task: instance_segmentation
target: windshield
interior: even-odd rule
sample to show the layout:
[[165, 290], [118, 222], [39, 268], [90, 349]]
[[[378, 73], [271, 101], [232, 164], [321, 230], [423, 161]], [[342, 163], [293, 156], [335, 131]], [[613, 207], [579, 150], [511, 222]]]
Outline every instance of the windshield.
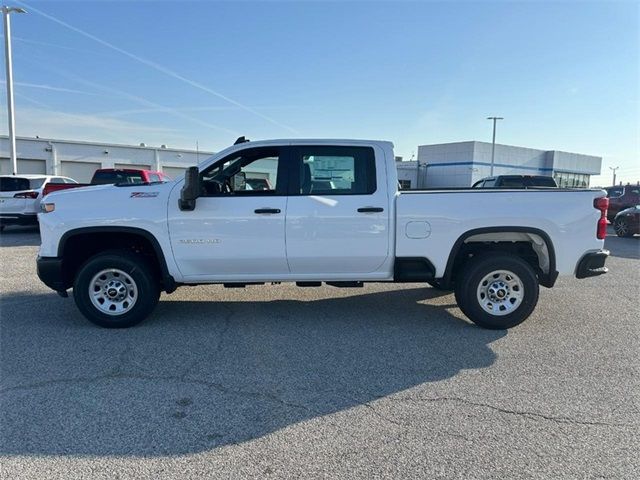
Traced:
[[141, 173], [136, 172], [114, 171], [97, 171], [94, 175], [91, 183], [96, 185], [111, 184], [119, 184], [123, 183], [128, 184], [138, 184], [145, 183], [142, 177]]
[[2, 177], [0, 180], [0, 191], [5, 192], [19, 191], [37, 189], [41, 187], [45, 180], [44, 178], [38, 179], [29, 179], [21, 177]]

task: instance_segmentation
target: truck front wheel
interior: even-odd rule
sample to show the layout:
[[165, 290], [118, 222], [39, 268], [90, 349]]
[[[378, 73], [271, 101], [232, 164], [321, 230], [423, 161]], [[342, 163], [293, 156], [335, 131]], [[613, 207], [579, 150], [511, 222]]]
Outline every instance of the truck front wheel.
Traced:
[[508, 329], [521, 323], [529, 317], [537, 304], [539, 292], [539, 284], [533, 268], [525, 261], [519, 257], [505, 254], [485, 254], [471, 259], [464, 269], [456, 282], [455, 296], [460, 308], [467, 317], [479, 326], [490, 329]]
[[135, 325], [145, 319], [155, 307], [159, 299], [160, 291], [158, 283], [155, 279], [148, 264], [144, 258], [126, 251], [109, 251], [97, 255], [89, 259], [80, 269], [75, 279], [73, 290], [74, 300], [81, 313], [91, 322], [104, 328], [123, 328]]

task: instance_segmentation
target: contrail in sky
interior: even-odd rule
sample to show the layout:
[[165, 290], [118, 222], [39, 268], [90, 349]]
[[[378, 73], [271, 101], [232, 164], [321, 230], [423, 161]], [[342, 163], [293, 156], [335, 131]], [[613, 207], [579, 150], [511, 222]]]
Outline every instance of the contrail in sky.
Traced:
[[236, 136], [240, 135], [236, 131], [200, 120], [184, 113], [176, 109], [164, 106], [151, 101], [145, 98], [122, 91], [115, 88], [93, 82], [68, 72], [64, 72], [54, 67], [49, 67], [49, 69], [64, 77], [90, 87], [107, 91], [111, 93], [134, 101], [142, 105], [161, 111], [165, 111], [179, 117], [212, 129], [219, 130]]
[[114, 45], [85, 31], [71, 25], [36, 8], [20, 0], [15, 0], [15, 2], [24, 6], [30, 10], [64, 27], [88, 38], [104, 46], [120, 53], [134, 60], [158, 71], [226, 101], [271, 123], [293, 133], [298, 133], [295, 129], [279, 122], [274, 119], [263, 114], [250, 107], [228, 97], [202, 84], [187, 78], [172, 70], [159, 64], [141, 57]]
[[[34, 88], [52, 91], [78, 94], [94, 96], [104, 96], [102, 94], [61, 87], [52, 86], [44, 84], [37, 84], [21, 82], [14, 82], [14, 85], [23, 87]], [[6, 84], [6, 81], [0, 79], [0, 84]]]

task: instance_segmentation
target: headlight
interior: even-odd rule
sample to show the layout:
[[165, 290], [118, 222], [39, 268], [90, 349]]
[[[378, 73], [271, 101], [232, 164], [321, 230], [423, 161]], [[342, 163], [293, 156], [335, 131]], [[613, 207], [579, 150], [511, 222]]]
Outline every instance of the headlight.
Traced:
[[44, 213], [50, 213], [54, 211], [55, 209], [55, 203], [44, 203], [44, 202], [40, 204], [41, 212]]

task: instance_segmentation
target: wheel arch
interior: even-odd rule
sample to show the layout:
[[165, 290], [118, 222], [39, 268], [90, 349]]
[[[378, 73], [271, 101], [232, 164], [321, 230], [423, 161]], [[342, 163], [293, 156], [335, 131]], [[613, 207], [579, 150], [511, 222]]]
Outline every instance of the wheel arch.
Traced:
[[[469, 230], [458, 237], [451, 250], [448, 258], [442, 282], [446, 285], [452, 285], [456, 264], [464, 246], [470, 243], [489, 242], [516, 242], [514, 235], [510, 238], [508, 234], [527, 235], [538, 260], [540, 270], [539, 279], [540, 284], [549, 288], [553, 286], [558, 276], [556, 268], [556, 256], [553, 242], [547, 233], [540, 229], [532, 227], [512, 226], [502, 226], [498, 227], [486, 227]], [[540, 243], [534, 242], [535, 237], [539, 239]]]
[[[173, 292], [177, 286], [176, 282], [169, 272], [165, 256], [161, 246], [154, 234], [144, 229], [136, 227], [106, 226], [82, 227], [67, 231], [61, 238], [58, 245], [58, 257], [63, 260], [63, 267], [66, 271], [64, 276], [67, 283], [71, 281], [80, 266], [89, 257], [103, 251], [119, 247], [126, 248], [143, 248], [147, 257], [151, 257], [157, 272], [160, 276], [162, 289], [168, 293]], [[74, 261], [74, 255], [68, 255], [68, 249], [81, 247], [81, 249]]]

